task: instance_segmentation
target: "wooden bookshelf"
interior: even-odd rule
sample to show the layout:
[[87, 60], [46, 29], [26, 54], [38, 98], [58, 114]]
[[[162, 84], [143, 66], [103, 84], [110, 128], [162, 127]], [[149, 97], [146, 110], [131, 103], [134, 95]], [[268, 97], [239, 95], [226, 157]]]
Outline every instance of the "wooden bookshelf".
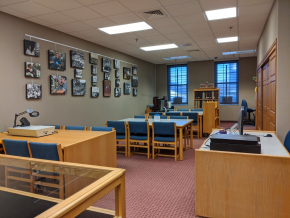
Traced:
[[201, 109], [203, 108], [203, 104], [207, 102], [217, 102], [217, 108], [220, 108], [220, 90], [216, 88], [197, 88], [199, 89], [194, 89], [194, 108], [197, 109]]
[[219, 101], [209, 101], [205, 103], [204, 102], [203, 115], [203, 133], [211, 134], [213, 128], [220, 128], [220, 108], [217, 107], [218, 103], [217, 102]]

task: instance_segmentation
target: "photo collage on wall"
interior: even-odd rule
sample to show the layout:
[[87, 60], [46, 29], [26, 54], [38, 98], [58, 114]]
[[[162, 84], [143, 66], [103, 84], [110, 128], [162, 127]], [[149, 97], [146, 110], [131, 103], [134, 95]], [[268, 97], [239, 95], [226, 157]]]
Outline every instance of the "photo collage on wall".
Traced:
[[66, 54], [62, 52], [52, 50], [48, 50], [48, 61], [49, 69], [61, 71], [65, 71], [66, 69]]
[[29, 77], [40, 78], [41, 74], [41, 65], [39, 63], [25, 62], [25, 77]]
[[[96, 86], [97, 84], [97, 66], [95, 65], [98, 65], [98, 54], [94, 53], [90, 53], [89, 56], [89, 63], [92, 64], [91, 67], [91, 75], [92, 73], [91, 80], [91, 84], [92, 86]], [[99, 97], [99, 87], [91, 87], [91, 96], [92, 98], [96, 98]]]
[[67, 92], [67, 77], [65, 76], [50, 75], [50, 94], [66, 94]]

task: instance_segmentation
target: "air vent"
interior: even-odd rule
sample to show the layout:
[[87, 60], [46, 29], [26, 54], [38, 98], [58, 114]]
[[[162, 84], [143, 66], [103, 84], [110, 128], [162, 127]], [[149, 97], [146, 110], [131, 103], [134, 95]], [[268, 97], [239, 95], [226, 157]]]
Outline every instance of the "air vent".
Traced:
[[196, 49], [192, 50], [187, 50], [187, 52], [200, 52], [200, 50], [199, 49]]
[[183, 44], [180, 46], [184, 47], [193, 45], [189, 43], [187, 44]]
[[168, 17], [165, 12], [161, 9], [155, 9], [157, 10], [146, 11], [138, 12], [143, 18], [148, 19], [148, 20], [161, 18]]

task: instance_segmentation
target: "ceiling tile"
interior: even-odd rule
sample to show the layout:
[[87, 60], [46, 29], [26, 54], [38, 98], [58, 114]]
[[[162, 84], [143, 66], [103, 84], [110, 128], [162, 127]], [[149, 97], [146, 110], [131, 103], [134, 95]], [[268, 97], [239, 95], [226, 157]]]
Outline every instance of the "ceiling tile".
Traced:
[[126, 39], [135, 38], [135, 39], [139, 37], [135, 34], [133, 33], [124, 33], [122, 34], [114, 34], [114, 38], [115, 37], [119, 39]]
[[149, 41], [154, 45], [167, 44], [172, 44], [172, 41], [165, 39], [167, 40], [161, 40], [159, 41], [160, 40], [153, 41]]
[[25, 19], [35, 23], [45, 26], [49, 26], [47, 27], [52, 26], [54, 25], [54, 24], [38, 18], [36, 17], [33, 17]]
[[160, 3], [156, 0], [145, 0], [147, 1], [141, 0], [119, 0], [119, 2], [126, 6], [128, 8], [133, 11], [145, 10], [146, 9], [157, 8], [161, 7]]
[[69, 23], [77, 21], [76, 20], [72, 18], [60, 13], [61, 12], [58, 12], [54, 13], [44, 15], [40, 16], [37, 17], [48, 22], [50, 22], [54, 24], [62, 24]]
[[153, 44], [141, 38], [138, 38], [138, 39], [137, 43], [135, 38], [131, 38], [129, 39], [124, 39], [122, 40], [134, 46], [139, 48], [141, 47], [152, 46]]
[[105, 36], [109, 35], [97, 29], [91, 29], [93, 30], [89, 30], [81, 31], [80, 33], [88, 37], [93, 37], [101, 36]]
[[109, 44], [111, 44], [113, 46], [123, 46], [124, 45], [129, 46], [129, 44], [128, 43], [121, 40], [113, 40], [115, 41], [110, 41]]
[[99, 42], [104, 41], [112, 41], [119, 40], [114, 37], [109, 35], [107, 36], [101, 36], [95, 37], [93, 38], [97, 41], [101, 41]]
[[249, 53], [245, 54], [239, 54], [239, 55], [241, 58], [246, 57], [252, 57], [256, 56], [256, 53]]
[[212, 28], [219, 27], [226, 27], [237, 26], [237, 18], [229, 18], [231, 19], [227, 19], [217, 20], [209, 21], [209, 23]]
[[141, 31], [135, 32], [135, 34], [141, 37], [153, 36], [160, 35], [161, 35], [159, 32], [153, 29], [149, 29], [151, 30]]
[[14, 9], [23, 13], [24, 13], [28, 14], [32, 16], [36, 16], [40, 15], [47, 14], [55, 12], [54, 10], [48, 8], [37, 3], [32, 1], [28, 1], [28, 2], [19, 3], [7, 6], [10, 8]]
[[79, 7], [83, 7], [81, 6], [83, 5], [73, 0], [33, 0], [36, 2], [42, 5], [52, 9], [56, 11], [61, 11], [75, 8]]
[[154, 43], [155, 42], [162, 44], [163, 42], [168, 41], [168, 39], [162, 35], [156, 35], [158, 36], [153, 36], [143, 37], [146, 41]]
[[86, 7], [80, 7], [82, 8], [77, 8], [64, 11], [61, 12], [61, 13], [78, 20], [82, 21], [83, 20], [87, 20], [101, 17], [103, 16], [94, 11]]
[[117, 15], [118, 14], [126, 13], [130, 12], [129, 10], [117, 1], [108, 1], [110, 2], [106, 2], [98, 4], [87, 6], [102, 15], [105, 16]]
[[246, 36], [257, 35], [261, 35], [263, 29], [261, 28], [257, 29], [247, 30], [240, 30], [239, 32], [239, 36]]
[[163, 50], [159, 50], [161, 51], [155, 51], [149, 52], [147, 53], [151, 53], [157, 56], [162, 58], [167, 57], [171, 56], [170, 55], [167, 51]]
[[180, 56], [189, 55], [188, 52], [185, 51], [179, 48], [174, 48], [176, 49], [170, 49], [166, 51], [172, 56]]
[[0, 7], [0, 11], [5, 12], [3, 13], [7, 13], [9, 14], [17, 17], [24, 18], [32, 17], [33, 16], [25, 13], [23, 13], [18, 11], [10, 8], [8, 7]]
[[213, 10], [228, 8], [232, 7], [236, 7], [236, 0], [201, 0], [200, 3], [204, 11]]
[[257, 22], [253, 23], [241, 24], [240, 23], [239, 28], [240, 31], [247, 30], [263, 29], [265, 22], [260, 22], [256, 23]]
[[199, 13], [202, 12], [202, 11], [197, 1], [193, 1], [195, 2], [188, 2], [172, 5], [166, 6], [166, 8], [172, 16], [177, 16], [189, 14], [195, 13]]
[[200, 22], [206, 22], [206, 20], [203, 13], [196, 13], [194, 14], [190, 14], [178, 16], [175, 17], [176, 21], [180, 24], [184, 24]]
[[233, 51], [237, 51], [238, 49], [238, 42], [230, 42], [228, 43], [220, 43], [219, 45], [222, 51], [224, 52]]
[[53, 26], [50, 26], [50, 28], [63, 32], [67, 33], [72, 32], [74, 31], [71, 30], [66, 28], [61, 25], [57, 25]]
[[205, 34], [197, 36], [191, 36], [194, 41], [210, 40], [215, 40], [215, 38], [212, 33], [208, 34]]
[[117, 25], [117, 24], [110, 20], [104, 17], [100, 18], [94, 19], [82, 21], [84, 23], [92, 27], [96, 28], [100, 28], [104, 27], [113, 26]]
[[179, 24], [172, 18], [159, 18], [161, 19], [151, 20], [147, 20], [146, 22], [151, 26], [154, 28], [160, 28], [158, 27], [163, 28], [161, 27], [175, 26]]
[[214, 47], [218, 45], [218, 44], [215, 39], [210, 39], [212, 40], [206, 40], [196, 41], [196, 42], [199, 46], [204, 45], [210, 45]]
[[251, 15], [239, 17], [239, 23], [240, 25], [243, 24], [253, 23], [253, 21], [256, 22], [263, 22], [265, 23], [267, 19], [269, 14], [267, 13], [263, 13], [265, 14], [261, 14]]
[[126, 14], [122, 14], [111, 16], [106, 17], [111, 20], [120, 25], [123, 24], [134, 23], [143, 21], [142, 19], [137, 16], [133, 13], [124, 13]]
[[62, 24], [62, 26], [73, 31], [77, 31], [88, 30], [93, 29], [93, 28], [81, 22], [74, 22], [72, 23]]
[[156, 28], [157, 30], [158, 31], [163, 34], [176, 33], [180, 32], [184, 32], [184, 30], [178, 25], [176, 26], [164, 27], [160, 28]]
[[165, 34], [166, 38], [170, 39], [171, 40], [184, 38], [188, 37], [188, 34], [183, 31], [184, 32], [172, 33]]
[[206, 29], [202, 29], [198, 30], [187, 31], [187, 33], [191, 36], [197, 36], [208, 35], [212, 34], [212, 32], [210, 28]]
[[84, 35], [79, 32], [71, 32], [67, 34], [72, 35], [77, 37], [80, 38], [88, 38], [88, 37]]
[[245, 6], [239, 7], [239, 17], [251, 15], [258, 14], [269, 13], [272, 7], [272, 3], [267, 3], [263, 4], [258, 4]]
[[207, 22], [200, 22], [196, 23], [184, 24], [180, 25], [184, 28], [185, 31], [193, 31], [207, 29], [209, 30], [210, 28]]
[[30, 0], [0, 0], [0, 4], [2, 5], [6, 5], [18, 3], [28, 1]]
[[222, 32], [223, 31], [218, 32], [214, 32], [214, 34], [216, 38], [220, 38], [231, 37], [238, 36], [238, 32], [237, 31], [233, 31], [234, 30], [230, 31], [226, 31]]
[[191, 2], [195, 0], [159, 0], [160, 3], [164, 5], [170, 5], [182, 3], [187, 2]]
[[87, 5], [85, 6], [90, 5], [106, 2], [111, 1], [113, 0], [75, 0], [78, 2], [82, 4], [83, 5]]
[[272, 2], [273, 4], [274, 0], [239, 0], [238, 2], [238, 6], [252, 5], [254, 4], [267, 3]]
[[260, 34], [256, 34], [258, 35], [240, 35], [240, 40], [239, 38], [240, 41], [249, 40], [256, 40], [258, 43], [259, 37], [260, 39]]
[[173, 43], [177, 44], [181, 44], [179, 45], [184, 44], [194, 44], [193, 40], [189, 37], [187, 36], [184, 38], [170, 39]]

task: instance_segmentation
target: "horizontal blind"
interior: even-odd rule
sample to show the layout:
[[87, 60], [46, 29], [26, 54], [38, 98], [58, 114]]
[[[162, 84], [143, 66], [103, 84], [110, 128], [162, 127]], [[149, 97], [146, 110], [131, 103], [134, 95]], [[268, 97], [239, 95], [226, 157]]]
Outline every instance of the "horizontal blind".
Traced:
[[187, 104], [188, 102], [188, 80], [187, 65], [171, 65], [167, 66], [167, 84], [168, 100], [172, 102], [174, 102], [174, 98], [177, 97], [182, 97], [182, 104]]
[[216, 87], [221, 90], [220, 91], [220, 103], [223, 104], [239, 104], [239, 62], [237, 61], [229, 61], [227, 62], [216, 62], [215, 65], [215, 87]]

